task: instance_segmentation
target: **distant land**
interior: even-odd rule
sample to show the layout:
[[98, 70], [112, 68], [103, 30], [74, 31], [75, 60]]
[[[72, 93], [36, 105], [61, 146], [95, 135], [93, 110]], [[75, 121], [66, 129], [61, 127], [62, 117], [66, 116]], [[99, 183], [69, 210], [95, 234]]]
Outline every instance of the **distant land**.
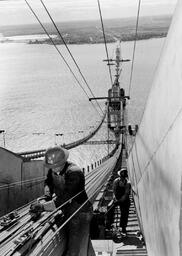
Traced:
[[[100, 21], [78, 21], [74, 22], [56, 23], [64, 39], [67, 44], [86, 44], [103, 43], [103, 35], [101, 27]], [[104, 21], [105, 32], [107, 43], [115, 42], [117, 40], [127, 41], [131, 41], [135, 39], [136, 18], [124, 18], [122, 19], [112, 19]], [[137, 40], [140, 40], [154, 38], [165, 37], [167, 34], [171, 20], [171, 16], [166, 15], [164, 16], [159, 16], [141, 17], [139, 21], [138, 31], [137, 36]], [[41, 35], [45, 34], [45, 33], [39, 24], [31, 24], [33, 25], [0, 26], [0, 32], [5, 38], [8, 37], [28, 35]], [[28, 44], [51, 44], [50, 38], [44, 38], [42, 39], [34, 39], [28, 40]], [[56, 35], [56, 31], [52, 24], [44, 24], [50, 35]], [[53, 39], [56, 44], [63, 44], [62, 40], [57, 36]]]

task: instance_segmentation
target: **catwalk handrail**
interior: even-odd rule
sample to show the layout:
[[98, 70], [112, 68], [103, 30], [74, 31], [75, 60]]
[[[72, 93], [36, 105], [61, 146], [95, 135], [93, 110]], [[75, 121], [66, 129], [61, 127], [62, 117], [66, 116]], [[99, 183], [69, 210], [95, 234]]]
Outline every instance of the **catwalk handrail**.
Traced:
[[[90, 133], [85, 137], [71, 143], [63, 145], [65, 149], [71, 149], [80, 145], [86, 142], [96, 134], [101, 127], [103, 123], [106, 116], [106, 110], [104, 114], [104, 115], [101, 121], [97, 127]], [[38, 150], [22, 152], [16, 153], [18, 155], [22, 157], [23, 159], [28, 161], [31, 160], [38, 158], [44, 157], [46, 149], [41, 149], [43, 150]]]

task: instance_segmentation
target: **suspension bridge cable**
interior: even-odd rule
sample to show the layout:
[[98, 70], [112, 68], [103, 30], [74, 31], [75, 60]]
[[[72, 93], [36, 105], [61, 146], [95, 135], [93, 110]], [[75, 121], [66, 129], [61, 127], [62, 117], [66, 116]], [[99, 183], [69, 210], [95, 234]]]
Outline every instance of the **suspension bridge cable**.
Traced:
[[[76, 61], [70, 50], [65, 41], [62, 35], [54, 21], [44, 2], [42, 1], [44, 0], [40, 0], [40, 1], [42, 4], [49, 17], [53, 24], [58, 34], [62, 40], [71, 57], [77, 68], [80, 74], [88, 88], [92, 96], [95, 98], [95, 97], [92, 91], [85, 78], [82, 72], [81, 71], [81, 70]], [[96, 103], [100, 109], [103, 114], [104, 114], [102, 109], [99, 103], [98, 102], [97, 100]]]
[[[156, 151], [153, 151], [148, 161], [143, 169], [142, 174], [143, 174], [138, 181], [137, 185], [138, 185], [144, 176], [145, 172], [147, 172], [148, 169], [147, 169], [150, 164], [158, 151], [162, 145], [169, 134], [171, 130], [175, 124], [182, 114], [182, 107], [181, 107], [174, 118], [172, 122], [168, 127], [168, 128], [165, 133], [158, 145], [156, 149], [154, 150]], [[136, 141], [135, 142], [136, 144]]]
[[[84, 92], [88, 99], [89, 99], [89, 96], [84, 88], [81, 84], [76, 76], [69, 65], [64, 57], [57, 46], [52, 38], [49, 34], [47, 30], [44, 26], [43, 24], [38, 17], [31, 6], [27, 1], [28, 0], [25, 0], [26, 3], [29, 8], [37, 20], [44, 31], [57, 51], [58, 53], [61, 57], [71, 73], [74, 77], [78, 84]], [[92, 105], [96, 111], [100, 116], [100, 114], [97, 109], [93, 103], [92, 101], [91, 103]]]
[[140, 10], [141, 0], [139, 0], [138, 6], [137, 17], [135, 32], [134, 48], [133, 49], [132, 64], [130, 78], [129, 87], [128, 96], [130, 96], [131, 91], [131, 87], [133, 75], [134, 63], [135, 56], [136, 44], [138, 32], [138, 28], [139, 20]]
[[111, 68], [109, 64], [109, 56], [107, 46], [106, 40], [104, 27], [102, 15], [101, 9], [100, 2], [101, 1], [97, 0], [98, 4], [99, 11], [100, 17], [102, 28], [104, 41], [106, 54], [108, 62], [109, 73], [111, 82], [111, 87], [113, 83], [112, 79]]

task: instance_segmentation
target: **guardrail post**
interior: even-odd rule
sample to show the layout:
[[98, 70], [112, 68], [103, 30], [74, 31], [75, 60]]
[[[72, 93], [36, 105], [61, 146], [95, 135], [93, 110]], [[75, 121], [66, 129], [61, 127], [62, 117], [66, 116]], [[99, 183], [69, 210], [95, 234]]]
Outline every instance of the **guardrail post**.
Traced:
[[91, 168], [93, 171], [93, 164], [91, 164]]
[[89, 166], [87, 166], [87, 171], [89, 174]]
[[10, 186], [11, 185], [7, 184], [8, 185], [7, 192], [7, 211], [9, 212], [10, 207], [9, 202], [10, 204]]
[[85, 168], [82, 168], [83, 173], [85, 176]]

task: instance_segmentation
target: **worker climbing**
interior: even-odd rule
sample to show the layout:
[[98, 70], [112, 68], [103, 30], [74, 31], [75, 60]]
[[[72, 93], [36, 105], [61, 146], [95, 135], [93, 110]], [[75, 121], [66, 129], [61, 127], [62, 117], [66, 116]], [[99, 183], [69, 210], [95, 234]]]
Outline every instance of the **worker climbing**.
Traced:
[[[65, 256], [94, 256], [95, 254], [91, 242], [89, 233], [90, 231], [90, 223], [92, 216], [92, 206], [88, 199], [85, 189], [85, 178], [83, 173], [80, 168], [73, 163], [68, 161], [69, 151], [62, 147], [56, 146], [57, 147], [50, 148], [46, 150], [44, 164], [48, 171], [44, 186], [44, 191], [46, 197], [52, 198], [53, 193], [55, 192], [56, 198], [43, 204], [44, 210], [52, 211], [64, 203], [67, 202], [61, 209], [62, 209], [65, 219], [71, 218], [70, 219], [66, 226], [67, 244], [66, 249]], [[76, 214], [73, 213], [78, 210]]]
[[127, 171], [126, 167], [123, 167], [118, 173], [119, 177], [115, 179], [113, 184], [114, 202], [114, 206], [119, 206], [120, 208], [121, 213], [120, 222], [120, 226], [122, 229], [122, 233], [125, 237], [127, 234], [126, 229], [128, 221], [129, 210], [130, 204], [130, 199], [129, 197], [131, 189], [131, 185], [128, 179]]

